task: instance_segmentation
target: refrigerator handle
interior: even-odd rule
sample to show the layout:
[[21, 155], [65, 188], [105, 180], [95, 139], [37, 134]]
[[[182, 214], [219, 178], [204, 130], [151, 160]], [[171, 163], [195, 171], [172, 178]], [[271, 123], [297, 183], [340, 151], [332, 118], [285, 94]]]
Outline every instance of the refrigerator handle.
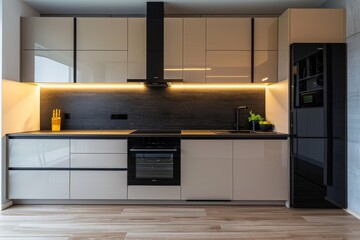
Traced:
[[326, 150], [325, 164], [324, 169], [324, 183], [326, 186], [330, 186], [333, 185], [333, 155], [332, 151], [333, 147], [333, 142], [331, 138], [329, 139], [327, 139]]

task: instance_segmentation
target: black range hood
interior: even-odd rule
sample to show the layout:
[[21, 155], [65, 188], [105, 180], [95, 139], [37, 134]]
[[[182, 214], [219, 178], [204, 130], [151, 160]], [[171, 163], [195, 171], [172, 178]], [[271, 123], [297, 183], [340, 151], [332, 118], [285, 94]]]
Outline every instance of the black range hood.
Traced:
[[164, 79], [164, 2], [148, 2], [147, 5], [146, 33], [146, 77], [145, 84], [150, 87], [167, 87], [168, 83]]

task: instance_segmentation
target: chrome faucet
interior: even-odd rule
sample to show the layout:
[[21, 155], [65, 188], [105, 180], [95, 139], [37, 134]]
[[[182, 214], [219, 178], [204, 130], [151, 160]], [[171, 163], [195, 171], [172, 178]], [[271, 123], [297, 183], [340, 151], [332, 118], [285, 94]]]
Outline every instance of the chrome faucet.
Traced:
[[236, 110], [236, 130], [239, 130], [239, 110], [244, 109], [248, 109], [248, 107], [246, 106], [239, 106]]

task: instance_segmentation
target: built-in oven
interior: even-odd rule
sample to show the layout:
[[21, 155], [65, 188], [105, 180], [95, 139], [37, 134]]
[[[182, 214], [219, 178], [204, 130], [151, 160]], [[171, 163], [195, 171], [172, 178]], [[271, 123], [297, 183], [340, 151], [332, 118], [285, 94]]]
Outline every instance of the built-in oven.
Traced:
[[181, 169], [180, 160], [180, 137], [152, 136], [138, 136], [134, 137], [129, 137], [128, 142], [128, 185], [180, 185], [180, 167]]

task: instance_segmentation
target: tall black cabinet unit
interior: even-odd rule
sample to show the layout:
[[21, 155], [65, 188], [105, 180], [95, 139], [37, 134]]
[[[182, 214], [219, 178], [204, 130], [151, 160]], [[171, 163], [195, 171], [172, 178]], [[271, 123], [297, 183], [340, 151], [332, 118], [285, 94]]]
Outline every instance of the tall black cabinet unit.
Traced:
[[330, 208], [334, 207], [347, 208], [347, 167], [346, 144], [346, 111], [347, 107], [346, 100], [346, 84], [347, 80], [346, 71], [346, 44], [295, 43], [291, 45], [291, 53], [290, 108], [291, 158], [291, 207]]

